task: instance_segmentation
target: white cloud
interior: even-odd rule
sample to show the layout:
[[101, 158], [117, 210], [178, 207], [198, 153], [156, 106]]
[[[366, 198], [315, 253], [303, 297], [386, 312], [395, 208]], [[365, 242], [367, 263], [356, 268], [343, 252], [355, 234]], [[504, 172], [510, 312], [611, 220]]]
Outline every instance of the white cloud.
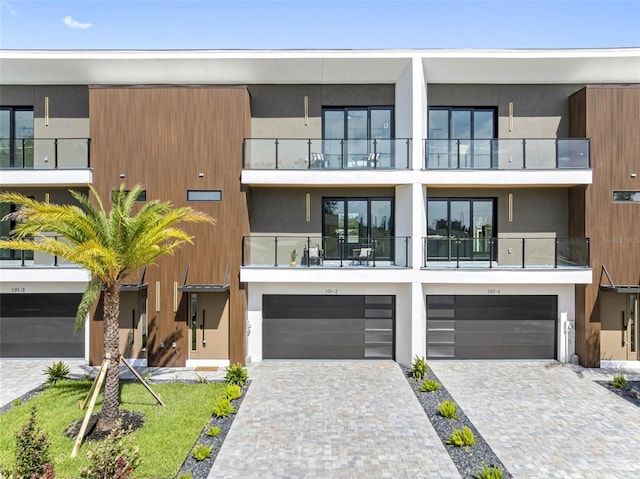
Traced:
[[1, 7], [5, 9], [12, 15], [17, 15], [17, 11], [9, 1], [5, 0], [0, 0], [0, 7]]
[[83, 23], [79, 22], [71, 17], [72, 16], [65, 16], [63, 20], [64, 24], [68, 26], [70, 28], [83, 29], [87, 29], [91, 27], [93, 25], [90, 23]]

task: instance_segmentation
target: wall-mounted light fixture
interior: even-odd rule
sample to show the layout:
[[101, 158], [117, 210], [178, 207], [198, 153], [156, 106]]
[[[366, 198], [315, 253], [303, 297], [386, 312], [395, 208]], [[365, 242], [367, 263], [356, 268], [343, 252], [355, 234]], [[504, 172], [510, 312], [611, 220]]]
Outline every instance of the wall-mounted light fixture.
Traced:
[[178, 283], [174, 281], [173, 286], [173, 311], [174, 313], [178, 311]]
[[510, 132], [513, 131], [513, 126], [514, 128], [513, 121], [514, 107], [513, 102], [509, 102], [508, 108], [509, 124], [509, 130]]
[[305, 126], [308, 126], [309, 120], [309, 104], [308, 97], [306, 94], [304, 97], [304, 122]]
[[126, 176], [126, 174], [124, 173], [120, 173], [119, 177], [122, 179], [124, 179]]
[[306, 193], [306, 210], [305, 212], [306, 222], [310, 222], [310, 193]]
[[50, 125], [49, 124], [49, 98], [47, 95], [44, 99], [44, 106], [45, 114], [44, 112], [45, 118], [44, 117], [45, 125], [46, 126]]
[[508, 197], [508, 221], [509, 223], [513, 222], [513, 194], [509, 192]]
[[50, 203], [50, 194], [49, 192], [45, 192], [45, 203]]
[[198, 175], [199, 178], [203, 178], [205, 176], [203, 172], [200, 172]]
[[632, 178], [636, 178], [637, 176], [637, 174], [635, 173], [631, 173], [630, 176]]
[[155, 306], [156, 312], [160, 312], [160, 281], [156, 281], [156, 288]]

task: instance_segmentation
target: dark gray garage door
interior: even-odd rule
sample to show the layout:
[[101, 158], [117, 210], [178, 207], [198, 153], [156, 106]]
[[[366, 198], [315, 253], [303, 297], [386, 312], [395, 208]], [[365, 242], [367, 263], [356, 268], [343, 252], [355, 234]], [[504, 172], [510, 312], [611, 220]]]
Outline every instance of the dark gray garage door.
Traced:
[[268, 359], [372, 359], [377, 358], [394, 359], [395, 296], [331, 295], [263, 295], [263, 358]]
[[63, 294], [0, 294], [0, 357], [46, 357], [61, 358], [84, 357], [84, 331], [74, 336], [74, 324], [77, 308], [81, 298], [81, 294]]
[[536, 296], [524, 295], [520, 296], [431, 295], [427, 297], [427, 357], [433, 358], [480, 359], [556, 359], [556, 348], [557, 296]]

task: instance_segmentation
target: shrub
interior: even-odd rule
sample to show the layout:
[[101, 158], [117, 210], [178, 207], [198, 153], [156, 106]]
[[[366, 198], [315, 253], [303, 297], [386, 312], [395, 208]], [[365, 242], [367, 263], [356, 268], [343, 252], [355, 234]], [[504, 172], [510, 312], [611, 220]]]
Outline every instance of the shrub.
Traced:
[[483, 469], [473, 475], [475, 479], [503, 479], [503, 469], [496, 467], [490, 467], [485, 463], [483, 463]]
[[225, 391], [224, 393], [229, 400], [231, 400], [238, 399], [242, 394], [242, 392], [241, 387], [235, 384], [229, 384], [225, 387]]
[[469, 427], [463, 425], [462, 429], [454, 429], [450, 436], [446, 441], [446, 445], [447, 444], [463, 447], [467, 450], [475, 444], [475, 437], [473, 433]]
[[426, 379], [420, 387], [420, 391], [425, 392], [432, 392], [438, 389], [441, 385], [439, 382], [430, 379]]
[[67, 379], [70, 372], [69, 368], [62, 360], [57, 362], [53, 362], [51, 366], [47, 367], [43, 372], [48, 376], [47, 380], [45, 384], [48, 386], [53, 386], [59, 381]]
[[220, 428], [216, 426], [212, 426], [207, 432], [207, 436], [214, 437], [215, 437], [219, 436], [221, 432]]
[[424, 357], [419, 357], [416, 355], [413, 362], [409, 373], [412, 378], [416, 380], [423, 380], [425, 377], [429, 366], [426, 365]]
[[209, 382], [208, 378], [204, 376], [201, 376], [196, 373], [195, 372], [196, 378], [196, 383], [199, 384], [208, 384]]
[[11, 476], [17, 479], [27, 478], [25, 479], [40, 478], [41, 473], [45, 472], [45, 467], [49, 462], [49, 448], [50, 442], [45, 432], [38, 428], [36, 422], [36, 416], [37, 408], [32, 407], [29, 420], [19, 431], [15, 433], [16, 443], [16, 463]]
[[12, 405], [14, 407], [20, 406], [22, 403], [23, 402], [19, 399], [16, 399], [11, 402]]
[[627, 383], [626, 378], [622, 375], [614, 375], [611, 385], [615, 388], [620, 389], [624, 389], [627, 387]]
[[246, 369], [241, 364], [237, 363], [226, 367], [226, 374], [224, 379], [229, 383], [237, 385], [241, 387], [245, 384], [248, 379], [248, 374]]
[[212, 449], [213, 449], [213, 445], [209, 446], [205, 446], [204, 444], [200, 444], [195, 446], [192, 452], [194, 457], [198, 461], [202, 461], [210, 457]]
[[80, 479], [126, 479], [130, 478], [132, 473], [140, 464], [139, 451], [138, 447], [132, 445], [132, 437], [125, 437], [126, 431], [122, 429], [120, 420], [118, 420], [114, 428], [106, 439], [97, 444], [87, 452], [87, 458], [90, 466], [80, 469]]
[[438, 411], [444, 417], [451, 419], [457, 419], [457, 407], [456, 403], [450, 400], [445, 400], [440, 403]]
[[217, 417], [225, 417], [236, 412], [235, 408], [233, 408], [228, 397], [224, 396], [219, 397], [217, 402], [213, 408], [213, 414]]
[[178, 479], [192, 479], [193, 477], [190, 471], [189, 473], [185, 473], [180, 475]]

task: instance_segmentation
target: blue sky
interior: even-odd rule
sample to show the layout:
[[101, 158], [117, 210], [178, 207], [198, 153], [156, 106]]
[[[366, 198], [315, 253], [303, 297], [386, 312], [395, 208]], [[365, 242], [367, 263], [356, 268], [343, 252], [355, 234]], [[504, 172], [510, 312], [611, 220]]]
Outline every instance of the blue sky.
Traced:
[[324, 0], [83, 0], [67, 1], [45, 0], [0, 0], [0, 49], [222, 49], [423, 48], [577, 48], [640, 47], [640, 0], [500, 0], [496, 1], [470, 0]]

